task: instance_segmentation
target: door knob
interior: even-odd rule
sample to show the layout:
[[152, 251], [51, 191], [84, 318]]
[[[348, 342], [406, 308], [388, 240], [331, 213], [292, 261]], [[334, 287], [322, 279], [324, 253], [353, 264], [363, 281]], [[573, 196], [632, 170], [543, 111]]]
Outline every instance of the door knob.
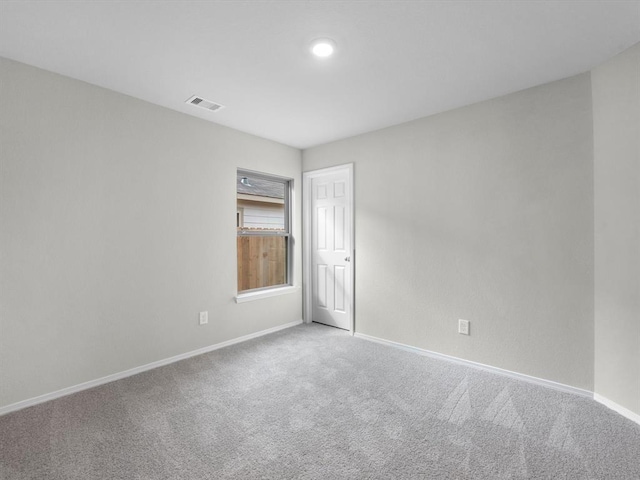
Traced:
[[348, 257], [345, 257], [345, 262], [350, 262], [350, 256], [346, 256]]

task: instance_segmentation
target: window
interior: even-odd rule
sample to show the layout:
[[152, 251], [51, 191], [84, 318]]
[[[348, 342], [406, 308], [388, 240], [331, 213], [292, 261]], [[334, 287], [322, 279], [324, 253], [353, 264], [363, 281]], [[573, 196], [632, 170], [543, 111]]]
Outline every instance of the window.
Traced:
[[238, 293], [291, 285], [291, 256], [292, 252], [290, 199], [291, 195], [291, 180], [260, 173], [238, 170], [237, 175], [237, 241]]

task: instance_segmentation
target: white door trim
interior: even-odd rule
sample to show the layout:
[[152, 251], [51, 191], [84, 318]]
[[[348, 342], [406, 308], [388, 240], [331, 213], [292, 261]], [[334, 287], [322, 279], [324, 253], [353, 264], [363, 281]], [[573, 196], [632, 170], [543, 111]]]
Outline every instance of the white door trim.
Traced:
[[347, 227], [350, 232], [351, 244], [350, 255], [351, 259], [350, 300], [350, 326], [349, 331], [352, 336], [355, 332], [355, 304], [354, 300], [355, 294], [355, 222], [354, 199], [354, 163], [342, 165], [305, 172], [303, 172], [303, 188], [302, 192], [303, 200], [303, 318], [305, 323], [311, 323], [312, 300], [311, 281], [312, 270], [311, 265], [312, 246], [311, 241], [312, 214], [311, 209], [312, 192], [311, 185], [312, 179], [328, 174], [347, 171], [349, 176], [350, 197], [348, 207], [351, 213], [351, 218]]

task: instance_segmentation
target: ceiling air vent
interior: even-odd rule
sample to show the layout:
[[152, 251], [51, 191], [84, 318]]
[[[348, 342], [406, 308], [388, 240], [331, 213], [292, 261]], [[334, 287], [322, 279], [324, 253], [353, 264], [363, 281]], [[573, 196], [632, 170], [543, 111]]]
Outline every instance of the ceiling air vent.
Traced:
[[187, 100], [186, 103], [214, 112], [224, 108], [224, 106], [208, 100], [202, 98], [194, 95]]

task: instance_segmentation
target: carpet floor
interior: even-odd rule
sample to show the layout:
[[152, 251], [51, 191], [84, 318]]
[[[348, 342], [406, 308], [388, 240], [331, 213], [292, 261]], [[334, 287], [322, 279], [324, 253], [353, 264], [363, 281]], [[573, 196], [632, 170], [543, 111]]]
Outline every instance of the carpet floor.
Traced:
[[640, 427], [592, 400], [355, 338], [340, 330], [313, 324], [303, 325], [202, 355], [0, 417], [0, 480], [43, 479], [152, 479], [640, 479]]

